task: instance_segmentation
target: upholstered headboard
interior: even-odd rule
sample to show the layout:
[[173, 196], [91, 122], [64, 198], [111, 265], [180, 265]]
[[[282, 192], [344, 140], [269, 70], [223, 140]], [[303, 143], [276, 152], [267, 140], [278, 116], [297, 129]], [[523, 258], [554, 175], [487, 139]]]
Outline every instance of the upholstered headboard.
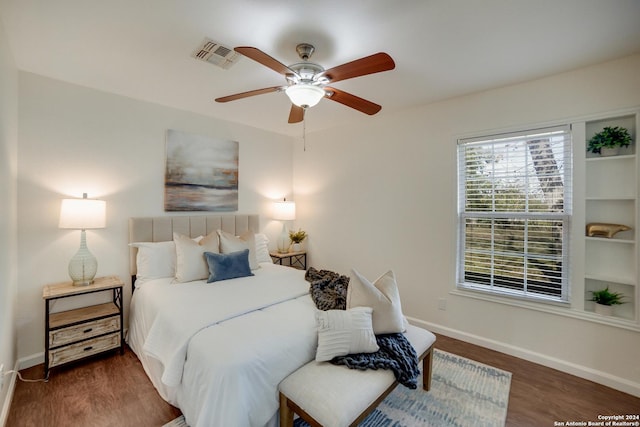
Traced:
[[[259, 233], [259, 215], [211, 215], [189, 216], [173, 216], [134, 218], [129, 218], [129, 243], [138, 242], [157, 242], [173, 240], [173, 232], [191, 237], [204, 236], [219, 229], [235, 235], [240, 235], [248, 230]], [[136, 265], [137, 248], [130, 246], [130, 273], [133, 277], [137, 274]]]

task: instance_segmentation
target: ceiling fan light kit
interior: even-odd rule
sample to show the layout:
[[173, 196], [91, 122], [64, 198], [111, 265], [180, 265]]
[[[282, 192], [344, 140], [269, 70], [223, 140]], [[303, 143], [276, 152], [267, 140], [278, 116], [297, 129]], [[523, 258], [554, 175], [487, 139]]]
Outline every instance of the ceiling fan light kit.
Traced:
[[325, 95], [325, 91], [320, 87], [309, 84], [299, 84], [288, 86], [285, 91], [291, 102], [297, 106], [304, 108], [312, 107], [318, 104]]
[[284, 76], [287, 81], [287, 86], [277, 86], [244, 92], [222, 97], [216, 98], [215, 102], [227, 102], [266, 93], [284, 91], [292, 103], [288, 123], [297, 123], [303, 121], [304, 115], [304, 109], [312, 107], [318, 104], [322, 98], [326, 98], [369, 115], [376, 114], [383, 107], [372, 102], [326, 85], [339, 81], [394, 69], [396, 64], [388, 54], [381, 52], [340, 65], [327, 70], [320, 65], [309, 61], [315, 49], [313, 45], [306, 43], [301, 43], [295, 48], [302, 62], [287, 66], [255, 47], [235, 47], [235, 51], [271, 69]]

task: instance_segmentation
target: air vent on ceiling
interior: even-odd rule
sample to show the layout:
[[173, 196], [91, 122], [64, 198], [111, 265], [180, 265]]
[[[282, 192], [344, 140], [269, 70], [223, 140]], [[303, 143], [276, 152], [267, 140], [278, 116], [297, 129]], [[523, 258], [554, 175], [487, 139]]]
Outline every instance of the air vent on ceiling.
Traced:
[[224, 69], [230, 68], [234, 63], [238, 61], [241, 56], [232, 49], [225, 47], [210, 39], [205, 39], [198, 49], [194, 52], [193, 57], [200, 60], [213, 64]]

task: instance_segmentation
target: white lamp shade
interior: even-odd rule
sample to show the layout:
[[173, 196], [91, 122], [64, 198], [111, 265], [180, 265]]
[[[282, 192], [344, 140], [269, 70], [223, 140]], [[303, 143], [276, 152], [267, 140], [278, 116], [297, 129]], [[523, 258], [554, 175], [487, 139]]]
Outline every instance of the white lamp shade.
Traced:
[[295, 220], [296, 209], [295, 208], [295, 202], [289, 201], [279, 201], [274, 203], [273, 216], [274, 219], [284, 221]]
[[325, 91], [320, 87], [308, 84], [298, 84], [296, 85], [292, 85], [286, 88], [285, 92], [293, 104], [300, 107], [312, 107], [319, 103], [319, 102], [325, 95]]
[[90, 229], [105, 228], [106, 222], [106, 201], [83, 198], [84, 199], [63, 199], [61, 204], [59, 224], [59, 228], [70, 229]]

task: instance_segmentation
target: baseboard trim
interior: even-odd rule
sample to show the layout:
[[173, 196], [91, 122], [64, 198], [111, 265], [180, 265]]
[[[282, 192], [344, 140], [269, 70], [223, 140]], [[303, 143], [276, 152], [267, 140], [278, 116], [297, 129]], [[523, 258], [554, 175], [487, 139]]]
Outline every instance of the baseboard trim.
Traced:
[[39, 353], [34, 354], [18, 359], [17, 363], [20, 370], [29, 368], [44, 363], [44, 351]]
[[[16, 372], [12, 372], [9, 379], [7, 391], [3, 402], [2, 403], [2, 410], [0, 413], [0, 426], [6, 426], [7, 421], [12, 400], [16, 384], [17, 376]], [[17, 360], [13, 369], [14, 371], [18, 371], [18, 363]]]
[[516, 357], [551, 368], [591, 381], [598, 383], [635, 396], [640, 398], [640, 384], [629, 380], [559, 359], [501, 342], [492, 340], [479, 336], [414, 318], [408, 317], [410, 323], [423, 327], [433, 332], [457, 339], [507, 354]]

